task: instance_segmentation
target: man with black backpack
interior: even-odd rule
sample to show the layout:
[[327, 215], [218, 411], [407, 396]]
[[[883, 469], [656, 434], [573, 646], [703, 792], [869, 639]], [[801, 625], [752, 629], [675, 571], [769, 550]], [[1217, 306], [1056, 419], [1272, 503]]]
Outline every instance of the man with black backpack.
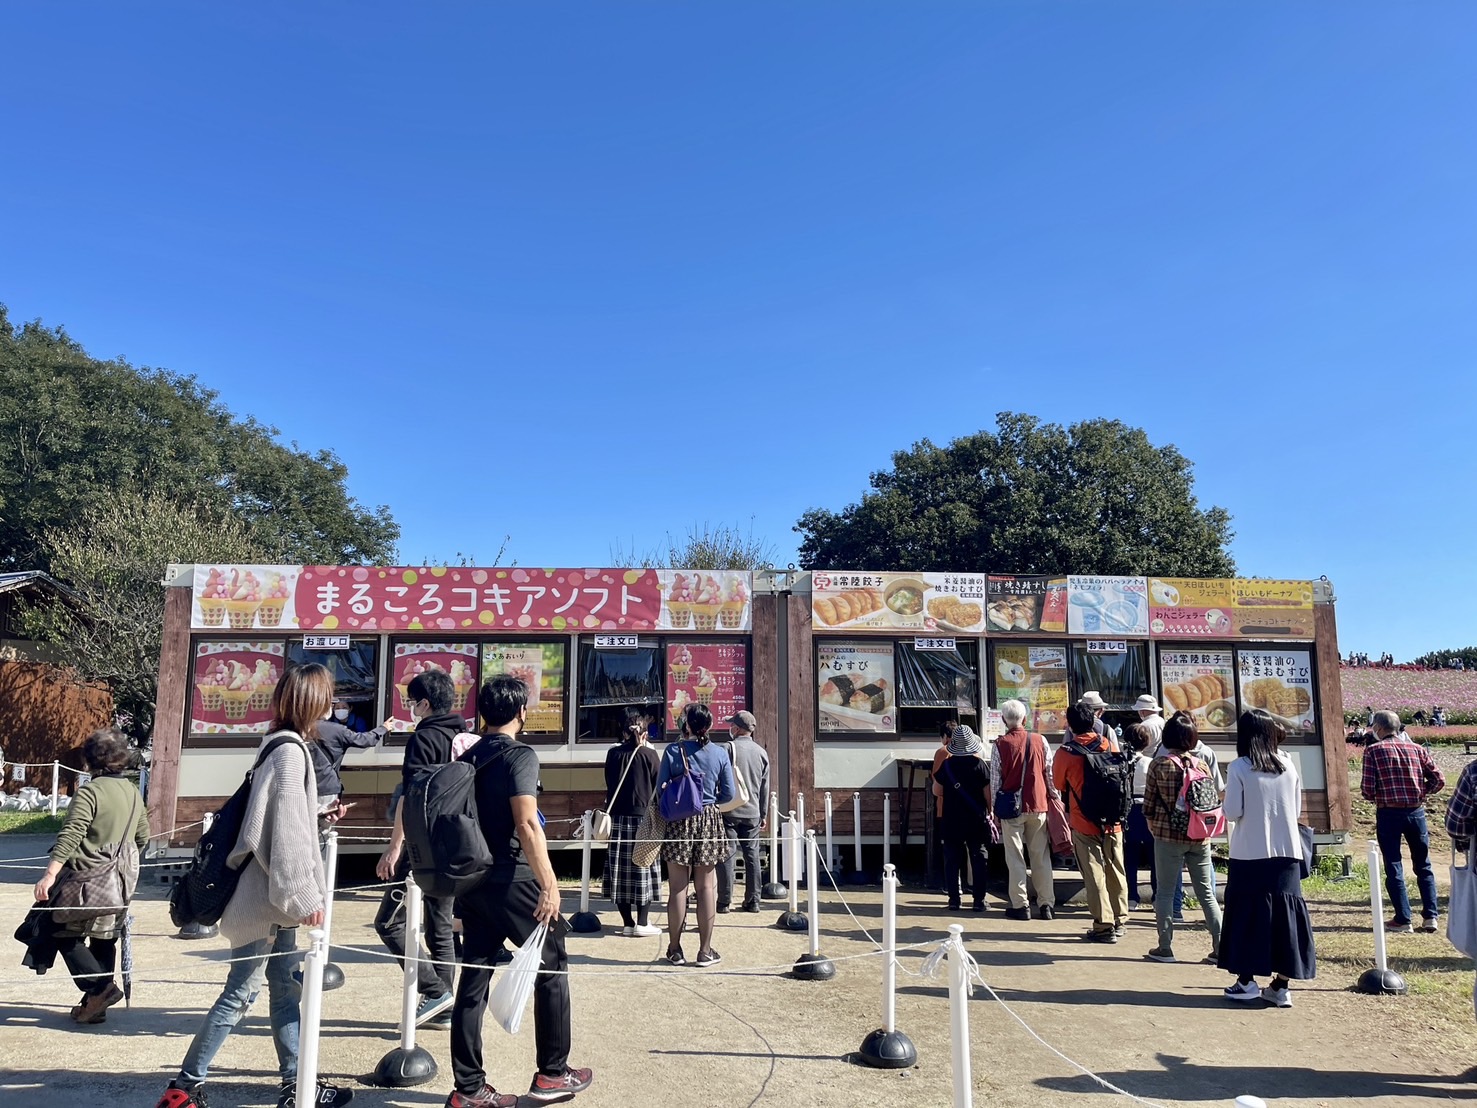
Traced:
[[1076, 860], [1083, 877], [1089, 908], [1095, 923], [1083, 937], [1089, 941], [1113, 943], [1122, 935], [1129, 912], [1123, 846], [1123, 826], [1133, 804], [1133, 758], [1121, 751], [1115, 738], [1094, 733], [1095, 710], [1084, 701], [1067, 708], [1067, 721], [1073, 736], [1063, 744], [1053, 762], [1053, 779], [1066, 804]]

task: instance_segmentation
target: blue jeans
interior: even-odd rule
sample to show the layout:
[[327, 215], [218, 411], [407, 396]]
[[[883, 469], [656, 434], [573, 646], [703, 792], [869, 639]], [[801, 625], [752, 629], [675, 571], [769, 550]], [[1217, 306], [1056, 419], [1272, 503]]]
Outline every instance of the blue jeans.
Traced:
[[[1157, 902], [1158, 882], [1158, 872], [1154, 854], [1155, 841], [1144, 817], [1142, 801], [1135, 801], [1127, 821], [1124, 838], [1125, 869], [1128, 880], [1129, 899], [1135, 905], [1140, 904], [1138, 875], [1143, 855], [1147, 853], [1147, 863], [1153, 896]], [[1174, 916], [1181, 916], [1184, 898], [1182, 871], [1176, 878], [1173, 903]]]
[[269, 992], [269, 1013], [281, 1080], [296, 1080], [298, 1061], [299, 1018], [299, 989], [291, 975], [296, 961], [287, 955], [296, 950], [296, 928], [281, 928], [274, 936], [231, 949], [231, 962], [225, 988], [205, 1017], [205, 1022], [192, 1041], [181, 1067], [180, 1079], [193, 1083], [205, 1080], [209, 1066], [231, 1031], [255, 1000], [265, 979]]
[[1377, 841], [1384, 861], [1386, 889], [1394, 911], [1394, 919], [1402, 923], [1411, 921], [1411, 907], [1405, 883], [1401, 855], [1402, 840], [1409, 848], [1412, 869], [1416, 872], [1424, 919], [1435, 919], [1438, 915], [1437, 886], [1429, 855], [1429, 841], [1425, 810], [1419, 807], [1410, 809], [1378, 808], [1376, 812]]

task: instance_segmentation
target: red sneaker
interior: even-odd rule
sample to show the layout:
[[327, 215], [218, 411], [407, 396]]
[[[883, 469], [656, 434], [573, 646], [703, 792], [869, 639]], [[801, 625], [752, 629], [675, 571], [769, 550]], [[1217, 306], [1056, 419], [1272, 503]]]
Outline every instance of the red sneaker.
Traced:
[[492, 1086], [485, 1084], [476, 1094], [466, 1094], [456, 1091], [452, 1092], [446, 1102], [446, 1108], [516, 1108], [519, 1099], [515, 1095], [498, 1093]]
[[551, 1077], [536, 1073], [526, 1098], [535, 1103], [552, 1103], [567, 1100], [588, 1088], [592, 1082], [592, 1070], [588, 1068], [580, 1069], [570, 1068], [560, 1077]]

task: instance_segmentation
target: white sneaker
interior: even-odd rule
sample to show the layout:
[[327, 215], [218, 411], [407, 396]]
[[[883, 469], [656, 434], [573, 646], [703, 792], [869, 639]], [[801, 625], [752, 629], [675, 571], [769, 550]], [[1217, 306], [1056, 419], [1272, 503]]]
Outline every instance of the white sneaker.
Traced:
[[1224, 990], [1224, 994], [1227, 999], [1243, 1002], [1251, 1002], [1261, 998], [1263, 992], [1254, 980], [1244, 983], [1238, 981]]
[[635, 933], [634, 926], [623, 926], [621, 934], [626, 937], [632, 937]]
[[658, 926], [649, 924], [643, 925], [638, 924], [634, 928], [629, 929], [629, 933], [636, 937], [654, 937], [662, 934], [662, 929]]
[[1262, 998], [1278, 1008], [1291, 1008], [1293, 1003], [1289, 988], [1284, 986], [1280, 988], [1267, 988], [1261, 992]]

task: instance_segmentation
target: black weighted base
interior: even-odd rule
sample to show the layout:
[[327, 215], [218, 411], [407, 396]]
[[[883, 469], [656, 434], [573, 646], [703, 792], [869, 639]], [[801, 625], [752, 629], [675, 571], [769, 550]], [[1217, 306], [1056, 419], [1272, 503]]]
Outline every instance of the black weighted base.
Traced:
[[1408, 986], [1400, 974], [1392, 970], [1381, 971], [1376, 967], [1368, 970], [1362, 974], [1356, 987], [1358, 992], [1369, 995], [1405, 995], [1408, 991]]
[[794, 978], [801, 980], [810, 980], [821, 981], [833, 979], [836, 972], [834, 963], [823, 955], [819, 954], [813, 955], [807, 952], [799, 957], [791, 971]]
[[917, 1051], [909, 1037], [901, 1031], [888, 1032], [878, 1028], [869, 1034], [853, 1057], [854, 1061], [876, 1068], [889, 1069], [909, 1068], [917, 1063]]
[[325, 991], [333, 990], [342, 987], [345, 981], [345, 976], [340, 966], [332, 962], [327, 962], [324, 968], [322, 986]]
[[592, 911], [581, 911], [574, 914], [570, 920], [571, 930], [578, 933], [598, 933], [603, 929], [598, 915]]
[[404, 1088], [423, 1084], [435, 1079], [438, 1074], [438, 1066], [431, 1054], [423, 1048], [417, 1047], [407, 1050], [397, 1047], [385, 1055], [378, 1064], [369, 1082], [377, 1086], [391, 1088]]
[[788, 890], [787, 886], [778, 882], [771, 882], [762, 886], [761, 893], [761, 897], [766, 900], [783, 900], [788, 898]]
[[219, 934], [219, 929], [217, 925], [206, 925], [195, 923], [189, 923], [180, 928], [177, 937], [181, 939], [192, 940], [213, 938]]
[[809, 927], [808, 917], [802, 912], [793, 912], [785, 911], [779, 916], [776, 922], [776, 927], [789, 931], [808, 931]]

